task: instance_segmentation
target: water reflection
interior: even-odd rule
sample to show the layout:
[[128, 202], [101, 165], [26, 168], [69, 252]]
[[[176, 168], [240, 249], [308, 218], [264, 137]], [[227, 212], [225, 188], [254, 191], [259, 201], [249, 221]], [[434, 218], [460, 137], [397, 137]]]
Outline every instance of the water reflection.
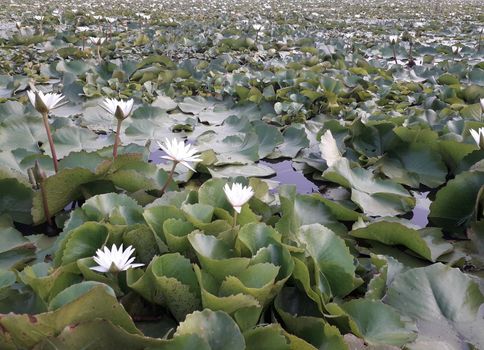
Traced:
[[295, 170], [292, 166], [292, 161], [286, 160], [275, 162], [261, 161], [258, 163], [271, 167], [275, 172], [276, 170], [276, 175], [270, 178], [270, 179], [278, 182], [282, 185], [283, 184], [295, 185], [298, 193], [305, 194], [316, 192], [318, 192], [318, 186], [313, 183], [309, 180], [300, 172]]
[[150, 153], [148, 160], [150, 162], [154, 162], [152, 163], [158, 164], [162, 162], [161, 157], [162, 156], [166, 155], [166, 154], [163, 150], [159, 149], [156, 149], [151, 152]]
[[431, 201], [428, 197], [430, 192], [418, 192], [414, 191], [412, 194], [416, 200], [416, 204], [413, 211], [413, 215], [411, 221], [411, 223], [418, 226], [422, 228], [426, 227], [428, 224], [428, 216], [430, 212], [430, 207]]

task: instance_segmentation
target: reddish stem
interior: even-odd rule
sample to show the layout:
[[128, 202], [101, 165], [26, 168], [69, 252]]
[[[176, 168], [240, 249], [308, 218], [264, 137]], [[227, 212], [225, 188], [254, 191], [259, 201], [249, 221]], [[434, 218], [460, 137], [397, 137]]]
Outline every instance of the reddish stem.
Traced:
[[396, 56], [396, 51], [395, 44], [393, 44], [393, 53], [395, 64], [398, 64]]
[[178, 163], [177, 161], [173, 161], [173, 165], [169, 174], [169, 176], [164, 185], [160, 191], [161, 195], [163, 195], [166, 189], [171, 182], [172, 181], [175, 169]]
[[44, 126], [45, 127], [48, 139], [54, 166], [55, 173], [59, 172], [58, 171], [58, 161], [52, 136], [50, 129], [50, 126], [48, 120], [48, 113], [44, 113], [42, 114], [43, 118]]
[[121, 142], [120, 137], [121, 128], [122, 120], [118, 118], [117, 125], [115, 139], [115, 140], [113, 148], [113, 158], [116, 159], [117, 157], [118, 146], [120, 143]]

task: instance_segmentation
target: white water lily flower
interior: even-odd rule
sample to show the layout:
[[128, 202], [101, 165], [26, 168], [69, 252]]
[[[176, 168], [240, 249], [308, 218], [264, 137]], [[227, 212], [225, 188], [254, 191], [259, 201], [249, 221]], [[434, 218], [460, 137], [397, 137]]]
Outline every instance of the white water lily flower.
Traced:
[[226, 193], [227, 198], [237, 213], [240, 213], [243, 205], [249, 201], [254, 194], [254, 192], [251, 186], [244, 186], [240, 183], [233, 183], [231, 189], [228, 184], [225, 184], [224, 189], [225, 195]]
[[118, 119], [126, 119], [131, 112], [133, 108], [134, 100], [132, 99], [126, 101], [120, 100], [113, 98], [105, 98], [103, 102], [100, 106], [108, 112], [113, 115]]
[[461, 50], [462, 48], [458, 46], [452, 46], [452, 51], [454, 54], [458, 54]]
[[142, 18], [146, 20], [149, 20], [151, 17], [151, 15], [149, 15], [142, 13], [136, 13], [137, 16]]
[[476, 143], [480, 148], [484, 149], [484, 127], [482, 127], [477, 130], [471, 129], [470, 132]]
[[141, 263], [137, 263], [133, 264], [135, 257], [131, 257], [135, 250], [131, 245], [125, 250], [123, 252], [123, 245], [122, 243], [118, 249], [114, 244], [110, 250], [104, 245], [104, 250], [98, 249], [96, 252], [96, 256], [93, 257], [94, 261], [100, 266], [90, 267], [91, 270], [102, 272], [118, 272], [126, 270], [130, 268], [134, 268], [145, 265]]
[[174, 162], [183, 164], [186, 167], [193, 171], [197, 171], [187, 162], [199, 162], [203, 159], [199, 159], [199, 155], [195, 155], [198, 151], [198, 149], [189, 144], [185, 144], [183, 141], [179, 141], [175, 138], [170, 141], [167, 137], [165, 140], [165, 145], [164, 145], [157, 141], [159, 147], [168, 155], [160, 157], [162, 158], [174, 161]]
[[95, 45], [102, 45], [106, 40], [106, 38], [104, 37], [96, 38], [98, 37], [89, 37], [88, 42]]
[[[38, 112], [43, 113], [47, 113], [52, 110], [60, 106], [62, 101], [64, 97], [62, 94], [56, 93], [48, 93], [44, 94], [44, 93], [40, 91], [36, 91], [28, 90], [27, 93], [31, 104], [35, 107]], [[38, 101], [36, 96], [38, 96]]]
[[90, 30], [90, 27], [86, 26], [80, 26], [76, 28], [76, 31], [79, 32], [85, 32]]
[[43, 16], [42, 16], [37, 15], [33, 17], [35, 20], [39, 21], [43, 21], [45, 17]]
[[396, 44], [398, 40], [398, 36], [396, 35], [390, 35], [389, 38], [389, 40], [392, 45]]
[[484, 98], [480, 98], [480, 104], [482, 111], [483, 113], [484, 111]]

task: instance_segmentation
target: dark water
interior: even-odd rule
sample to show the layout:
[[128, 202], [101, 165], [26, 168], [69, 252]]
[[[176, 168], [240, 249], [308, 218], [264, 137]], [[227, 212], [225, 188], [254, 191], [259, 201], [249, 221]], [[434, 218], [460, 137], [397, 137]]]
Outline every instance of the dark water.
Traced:
[[299, 171], [294, 170], [292, 166], [292, 161], [288, 160], [282, 160], [284, 161], [274, 162], [261, 161], [258, 163], [271, 167], [275, 172], [276, 170], [276, 175], [270, 178], [270, 180], [278, 181], [281, 185], [284, 184], [295, 185], [298, 193], [305, 194], [316, 192], [318, 192], [318, 186], [309, 180]]
[[159, 158], [162, 156], [166, 155], [166, 154], [163, 150], [159, 149], [153, 150], [150, 154], [148, 161], [157, 164], [163, 163], [162, 162], [166, 160]]
[[[295, 185], [298, 193], [305, 194], [309, 193], [318, 192], [318, 187], [304, 176], [300, 171], [296, 171], [292, 166], [292, 162], [289, 160], [275, 162], [261, 161], [259, 163], [270, 167], [277, 173], [269, 179], [279, 182], [281, 184], [286, 184]], [[149, 160], [151, 162], [158, 164], [165, 161], [159, 157], [165, 155], [165, 152], [160, 149], [156, 149], [150, 153]]]
[[413, 215], [410, 221], [414, 224], [422, 228], [426, 227], [428, 223], [428, 216], [430, 212], [430, 208], [431, 200], [427, 198], [430, 192], [413, 192], [413, 194], [416, 199], [416, 205], [413, 211]]
[[[277, 174], [268, 179], [279, 182], [281, 184], [295, 185], [298, 193], [302, 194], [319, 193], [319, 187], [303, 175], [301, 171], [296, 171], [292, 166], [292, 160], [272, 161], [272, 162], [261, 160], [260, 163], [273, 169]], [[427, 198], [430, 192], [413, 192], [413, 194], [416, 199], [416, 206], [412, 212], [411, 223], [422, 228], [426, 227], [428, 224], [428, 216], [430, 212], [429, 206], [430, 208], [431, 201]], [[149, 161], [158, 164], [163, 161], [160, 157], [166, 154], [162, 150], [156, 149], [149, 155]], [[344, 194], [348, 194], [346, 190], [340, 188], [336, 188], [335, 191], [339, 189], [343, 190]], [[323, 194], [323, 196], [328, 197], [327, 195]]]

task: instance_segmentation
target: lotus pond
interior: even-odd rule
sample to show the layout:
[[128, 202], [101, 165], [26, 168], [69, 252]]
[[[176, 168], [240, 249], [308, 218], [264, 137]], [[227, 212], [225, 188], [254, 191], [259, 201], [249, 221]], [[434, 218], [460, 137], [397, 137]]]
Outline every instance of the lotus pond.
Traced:
[[0, 345], [0, 349], [280, 350], [441, 349], [461, 350], [484, 349], [484, 15], [479, 0], [413, 1], [245, 0], [169, 0], [41, 1], [0, 1]]

